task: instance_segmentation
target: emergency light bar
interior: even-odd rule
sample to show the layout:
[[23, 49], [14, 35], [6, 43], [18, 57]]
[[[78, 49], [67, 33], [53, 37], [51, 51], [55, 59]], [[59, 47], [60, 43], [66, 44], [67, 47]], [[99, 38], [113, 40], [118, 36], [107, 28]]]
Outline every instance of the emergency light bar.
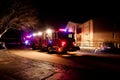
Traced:
[[59, 29], [59, 31], [70, 32], [74, 32], [72, 30], [68, 29]]
[[33, 36], [37, 36], [37, 34], [35, 33], [33, 33]]
[[63, 31], [66, 32], [68, 30], [64, 29], [59, 29], [59, 31]]
[[27, 35], [26, 38], [31, 38], [33, 36], [31, 35]]
[[36, 32], [38, 33], [33, 33], [32, 36], [41, 36], [42, 34], [42, 32]]

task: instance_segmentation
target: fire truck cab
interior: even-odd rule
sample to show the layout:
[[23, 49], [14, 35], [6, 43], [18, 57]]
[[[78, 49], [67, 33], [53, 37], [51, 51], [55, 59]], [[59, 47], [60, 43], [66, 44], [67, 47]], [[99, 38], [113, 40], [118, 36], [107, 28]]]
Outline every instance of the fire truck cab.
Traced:
[[49, 53], [54, 51], [57, 52], [61, 53], [69, 51], [73, 51], [80, 50], [79, 46], [76, 46], [75, 41], [74, 34], [75, 33], [69, 30], [64, 29], [60, 29], [56, 31], [50, 30], [49, 28], [49, 30], [42, 32], [40, 36], [39, 37], [37, 36], [33, 36], [31, 43], [32, 41], [31, 46], [34, 50], [35, 49], [38, 48], [43, 50], [47, 50]]

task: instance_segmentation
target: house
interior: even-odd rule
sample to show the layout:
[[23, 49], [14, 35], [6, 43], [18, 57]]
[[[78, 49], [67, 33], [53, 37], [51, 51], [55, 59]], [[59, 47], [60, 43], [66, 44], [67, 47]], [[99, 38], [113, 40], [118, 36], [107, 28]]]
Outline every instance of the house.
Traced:
[[116, 47], [120, 47], [120, 28], [116, 25], [114, 21], [108, 18], [93, 18], [95, 19], [91, 19], [83, 23], [77, 23], [69, 21], [67, 25], [68, 30], [69, 29], [72, 29], [75, 33], [75, 38], [77, 45], [85, 47], [87, 46], [88, 47], [99, 47], [102, 43], [107, 41], [114, 42], [114, 43]]

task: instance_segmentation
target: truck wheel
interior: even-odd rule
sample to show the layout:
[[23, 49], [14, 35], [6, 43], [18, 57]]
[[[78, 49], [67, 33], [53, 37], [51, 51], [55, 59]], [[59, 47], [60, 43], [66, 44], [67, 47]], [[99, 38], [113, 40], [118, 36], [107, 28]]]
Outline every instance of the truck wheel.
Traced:
[[36, 50], [36, 47], [32, 47], [33, 50]]
[[32, 45], [32, 49], [35, 50], [36, 50], [36, 46], [34, 45]]
[[68, 52], [65, 50], [61, 52], [64, 54], [66, 54]]

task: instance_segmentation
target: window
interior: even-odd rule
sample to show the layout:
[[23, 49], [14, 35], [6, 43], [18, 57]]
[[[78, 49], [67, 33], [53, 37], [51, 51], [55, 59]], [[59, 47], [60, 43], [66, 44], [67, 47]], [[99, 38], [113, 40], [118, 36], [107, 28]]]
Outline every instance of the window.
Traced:
[[63, 32], [59, 32], [58, 35], [59, 38], [64, 39], [74, 38], [74, 34], [73, 33]]
[[68, 34], [68, 38], [72, 38], [72, 34]]

